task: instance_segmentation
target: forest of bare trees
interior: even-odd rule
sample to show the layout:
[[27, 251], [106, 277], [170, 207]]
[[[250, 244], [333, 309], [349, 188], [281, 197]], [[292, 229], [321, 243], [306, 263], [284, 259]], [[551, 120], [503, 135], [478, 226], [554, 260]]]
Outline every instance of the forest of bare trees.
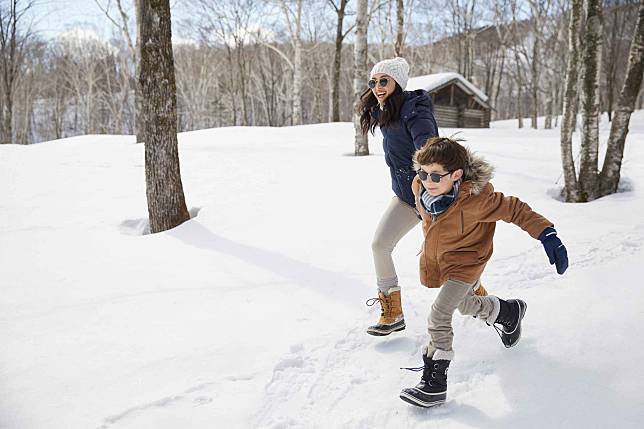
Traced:
[[[640, 0], [636, 14], [636, 25], [631, 37], [626, 69], [614, 112], [612, 110], [612, 98], [609, 104], [610, 109], [608, 115], [612, 117], [603, 165], [599, 167], [599, 125], [601, 101], [600, 82], [602, 71], [602, 57], [604, 53], [613, 58], [602, 46], [606, 43], [604, 11], [601, 0], [572, 0], [572, 5], [569, 23], [569, 36], [563, 119], [561, 130], [561, 149], [563, 173], [565, 184], [562, 194], [567, 202], [587, 202], [617, 192], [619, 185], [625, 144], [630, 122], [631, 114], [636, 108], [636, 100], [640, 94], [644, 70], [644, 0]], [[578, 110], [581, 114], [579, 165], [578, 170], [573, 159], [572, 138]]]
[[[493, 119], [517, 118], [517, 126], [537, 127], [537, 116], [547, 118], [538, 127], [555, 127], [563, 111], [571, 2], [567, 0], [296, 0], [197, 0], [176, 5], [185, 8], [182, 19], [173, 19], [178, 121], [179, 131], [234, 125], [259, 125], [278, 126], [352, 120], [359, 72], [366, 83], [368, 69], [376, 61], [402, 52], [412, 66], [411, 75], [456, 71], [471, 80], [491, 98]], [[97, 10], [103, 11], [111, 36], [103, 38], [88, 30], [69, 30], [47, 40], [32, 29], [28, 17], [34, 0], [1, 0], [0, 13], [0, 142], [26, 144], [77, 135], [98, 133], [137, 134], [137, 61], [136, 20], [132, 0], [95, 0]], [[598, 72], [598, 110], [614, 115], [628, 62], [629, 48], [637, 20], [638, 0], [607, 0], [603, 1], [602, 58]], [[366, 64], [355, 68], [361, 52], [358, 13], [359, 7], [365, 10]], [[642, 108], [642, 92], [635, 99], [635, 108]]]

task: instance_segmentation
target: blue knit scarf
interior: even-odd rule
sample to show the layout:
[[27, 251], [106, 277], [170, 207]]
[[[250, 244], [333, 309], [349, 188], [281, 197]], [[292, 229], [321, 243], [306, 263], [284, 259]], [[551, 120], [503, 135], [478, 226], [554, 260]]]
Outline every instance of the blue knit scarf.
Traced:
[[447, 210], [452, 203], [458, 196], [461, 180], [454, 182], [452, 189], [447, 193], [435, 196], [430, 195], [424, 187], [420, 197], [421, 203], [424, 209], [431, 214], [434, 219]]

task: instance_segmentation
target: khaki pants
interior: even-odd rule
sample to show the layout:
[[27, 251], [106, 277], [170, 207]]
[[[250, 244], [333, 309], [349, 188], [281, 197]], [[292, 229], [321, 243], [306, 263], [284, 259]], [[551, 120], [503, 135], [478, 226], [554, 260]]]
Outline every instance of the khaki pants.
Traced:
[[430, 337], [427, 355], [432, 356], [437, 349], [452, 354], [453, 331], [452, 326], [452, 316], [457, 308], [461, 314], [477, 317], [492, 324], [496, 319], [500, 309], [498, 297], [492, 296], [478, 296], [473, 292], [481, 285], [479, 280], [471, 284], [455, 280], [448, 280], [442, 285], [432, 306], [428, 321], [428, 330]]
[[398, 280], [392, 257], [392, 252], [399, 241], [412, 229], [420, 222], [416, 210], [398, 197], [394, 197], [383, 214], [376, 230], [372, 244], [372, 249], [378, 287], [385, 294], [389, 288], [398, 286]]

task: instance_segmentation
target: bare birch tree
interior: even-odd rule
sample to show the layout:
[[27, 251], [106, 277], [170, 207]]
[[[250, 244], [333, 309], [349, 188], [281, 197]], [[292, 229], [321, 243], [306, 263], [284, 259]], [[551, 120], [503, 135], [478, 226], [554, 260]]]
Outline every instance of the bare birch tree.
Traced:
[[258, 67], [254, 72], [259, 78], [250, 80], [257, 83], [262, 82], [264, 83], [258, 86], [254, 92], [258, 94], [259, 100], [264, 112], [266, 124], [270, 126], [276, 126], [281, 125], [280, 119], [280, 112], [284, 110], [285, 102], [281, 101], [286, 91], [284, 80], [279, 80], [272, 77], [274, 76], [285, 75], [287, 71], [291, 70], [290, 65], [284, 65], [283, 58], [270, 48], [267, 45], [263, 44], [257, 48], [262, 67]]
[[173, 55], [171, 39], [171, 18], [169, 0], [140, 0], [139, 12], [140, 20], [141, 61], [139, 78], [142, 96], [143, 136], [145, 147], [146, 192], [147, 198], [151, 233], [164, 231], [175, 227], [189, 219], [189, 215], [185, 201], [180, 172], [177, 137], [176, 90]]
[[644, 0], [640, 0], [637, 23], [631, 44], [626, 76], [618, 101], [611, 127], [605, 158], [600, 176], [600, 182], [599, 197], [617, 192], [618, 187], [626, 137], [628, 130], [631, 114], [634, 109], [637, 96], [640, 90], [644, 71]]
[[219, 89], [218, 76], [226, 75], [221, 64], [215, 54], [215, 50], [208, 46], [203, 45], [199, 46], [190, 44], [175, 44], [174, 51], [180, 131], [203, 129], [212, 127], [216, 125], [216, 112], [217, 94]]
[[362, 133], [360, 122], [359, 110], [361, 103], [360, 97], [365, 87], [364, 82], [367, 75], [367, 53], [368, 47], [367, 38], [368, 0], [358, 0], [356, 22], [356, 28], [354, 46], [354, 79], [353, 86], [354, 90], [353, 119], [355, 134], [354, 152], [356, 156], [362, 156], [369, 155], [368, 139], [368, 135]]
[[353, 28], [353, 25], [345, 31], [344, 28], [344, 20], [346, 12], [346, 7], [349, 0], [341, 0], [337, 5], [335, 0], [327, 0], [335, 11], [337, 18], [335, 41], [331, 95], [331, 122], [340, 122], [340, 104], [339, 100], [342, 52], [343, 42], [346, 36]]
[[584, 22], [582, 61], [584, 65], [581, 77], [581, 104], [582, 122], [580, 168], [578, 181], [581, 201], [589, 201], [595, 199], [598, 194], [598, 156], [599, 134], [599, 81], [602, 39], [602, 0], [587, 0], [586, 15]]
[[105, 80], [105, 75], [110, 71], [105, 68], [106, 57], [113, 56], [112, 46], [97, 37], [91, 37], [80, 31], [71, 31], [58, 39], [58, 48], [61, 52], [64, 64], [65, 76], [64, 80], [68, 91], [73, 95], [74, 124], [73, 129], [84, 134], [94, 134], [98, 132], [99, 128], [98, 114], [105, 89], [101, 86]]
[[566, 28], [566, 22], [564, 18], [566, 16], [568, 8], [568, 0], [560, 1], [554, 0], [546, 9], [545, 15], [543, 19], [548, 30], [542, 37], [540, 62], [542, 71], [539, 82], [543, 89], [542, 94], [545, 99], [544, 106], [545, 114], [544, 129], [552, 129], [554, 116], [558, 106], [557, 102], [564, 82], [566, 66], [565, 57], [560, 53], [566, 51], [566, 42], [565, 38]]
[[508, 54], [510, 50], [509, 43], [512, 36], [512, 27], [509, 22], [509, 11], [510, 9], [509, 0], [494, 0], [494, 26], [499, 44], [495, 57], [495, 62], [500, 58], [500, 62], [498, 74], [498, 78], [495, 85], [494, 75], [488, 84], [488, 79], [486, 79], [486, 93], [489, 94], [493, 106], [492, 117], [496, 118], [500, 116], [500, 108], [498, 101], [501, 91], [501, 84], [504, 78], [509, 80], [509, 73], [506, 68], [510, 65]]
[[292, 125], [301, 125], [303, 122], [301, 93], [302, 89], [302, 56], [303, 52], [302, 35], [302, 0], [294, 0], [293, 8], [286, 0], [279, 0], [283, 15], [286, 21], [294, 51], [293, 68], [292, 106]]
[[51, 43], [47, 58], [48, 76], [46, 88], [43, 95], [50, 100], [50, 105], [46, 120], [53, 128], [51, 133], [45, 137], [59, 139], [64, 136], [66, 123], [65, 118], [68, 110], [69, 100], [73, 96], [66, 85], [65, 70], [65, 64], [62, 51], [59, 45]]
[[529, 5], [531, 14], [532, 32], [532, 50], [531, 55], [525, 55], [530, 67], [531, 74], [530, 78], [531, 114], [531, 128], [538, 129], [537, 119], [539, 111], [539, 94], [542, 92], [540, 78], [543, 73], [543, 65], [544, 51], [546, 47], [547, 37], [552, 28], [552, 24], [548, 18], [552, 4], [552, 0], [529, 0]]
[[394, 47], [394, 57], [403, 57], [404, 53], [405, 28], [404, 25], [404, 0], [396, 0], [396, 16], [397, 20], [396, 31], [396, 35]]
[[511, 4], [512, 14], [512, 26], [513, 44], [512, 48], [514, 56], [516, 73], [515, 74], [515, 80], [517, 85], [516, 108], [516, 112], [518, 123], [518, 128], [523, 128], [523, 92], [525, 79], [523, 79], [524, 67], [520, 54], [520, 50], [522, 42], [522, 37], [517, 20], [518, 11], [516, 1]]
[[227, 84], [221, 88], [227, 93], [232, 110], [233, 124], [250, 125], [249, 87], [250, 63], [247, 52], [248, 45], [253, 38], [253, 20], [260, 4], [255, 0], [235, 0], [224, 3], [218, 0], [198, 0], [195, 4], [195, 11], [199, 17], [198, 23], [201, 36], [201, 42], [213, 47], [221, 47], [225, 50], [228, 66], [224, 75]]
[[16, 83], [15, 98], [17, 102], [14, 104], [13, 119], [14, 140], [16, 144], [29, 144], [33, 142], [34, 132], [38, 127], [38, 121], [35, 120], [34, 113], [34, 107], [37, 103], [38, 94], [42, 93], [45, 82], [44, 69], [45, 49], [44, 42], [40, 41], [33, 36], [24, 48], [24, 71], [20, 74]]
[[458, 69], [457, 71], [467, 79], [472, 80], [474, 69], [474, 51], [473, 42], [476, 34], [474, 28], [477, 24], [477, 19], [480, 15], [477, 8], [478, 4], [477, 0], [447, 0], [445, 6], [451, 15], [452, 35], [458, 39], [457, 51]]
[[[140, 87], [138, 83], [138, 79], [132, 79], [129, 70], [131, 65], [134, 69], [135, 76], [138, 75], [139, 57], [140, 52], [139, 47], [138, 33], [133, 38], [130, 26], [130, 18], [122, 0], [115, 0], [118, 17], [114, 17], [110, 11], [111, 0], [104, 3], [105, 0], [93, 0], [96, 4], [105, 15], [110, 23], [112, 23], [118, 30], [127, 46], [126, 55], [123, 55], [123, 64], [120, 76], [124, 90], [122, 97], [124, 105], [132, 108], [134, 118], [130, 118], [133, 124], [133, 131], [137, 138], [137, 143], [141, 143], [137, 130], [143, 126], [139, 120], [140, 100]], [[134, 100], [130, 100], [130, 83], [133, 85]], [[139, 0], [133, 0], [136, 9]]]
[[34, 5], [34, 0], [8, 0], [0, 3], [0, 79], [2, 100], [0, 114], [0, 144], [14, 142], [13, 121], [13, 110], [15, 101], [14, 97], [16, 88], [16, 82], [21, 72], [24, 62], [24, 48], [30, 36], [30, 28], [24, 25], [29, 11]]
[[378, 40], [377, 51], [377, 55], [370, 56], [370, 60], [376, 62], [391, 56], [393, 53], [393, 44], [395, 43], [393, 39], [394, 32], [392, 19], [393, 13], [392, 4], [392, 0], [383, 0], [379, 2], [375, 0], [372, 4], [372, 9], [367, 17], [368, 25], [373, 29], [372, 34], [377, 35], [373, 38]]
[[602, 104], [603, 110], [607, 111], [609, 121], [612, 121], [612, 113], [619, 95], [622, 73], [625, 73], [626, 58], [628, 54], [629, 45], [631, 41], [631, 32], [635, 32], [634, 26], [631, 26], [631, 18], [633, 13], [637, 13], [637, 4], [632, 4], [632, 0], [605, 0], [604, 29], [604, 47], [603, 49], [605, 61], [602, 62], [603, 85]]
[[576, 126], [578, 95], [578, 73], [580, 52], [579, 39], [579, 35], [583, 10], [583, 0], [572, 0], [570, 14], [568, 33], [568, 60], [567, 64], [565, 88], [563, 103], [563, 115], [560, 134], [561, 138], [561, 154], [563, 173], [565, 183], [564, 190], [565, 201], [572, 202], [579, 200], [579, 192], [576, 171], [572, 149], [572, 136]]

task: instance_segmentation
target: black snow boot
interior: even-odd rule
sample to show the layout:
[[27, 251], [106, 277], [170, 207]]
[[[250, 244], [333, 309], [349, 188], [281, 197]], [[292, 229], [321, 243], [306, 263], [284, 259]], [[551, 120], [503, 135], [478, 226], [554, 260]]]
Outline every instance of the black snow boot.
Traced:
[[424, 366], [417, 368], [402, 368], [414, 371], [424, 371], [420, 381], [415, 387], [403, 389], [400, 393], [400, 398], [404, 401], [413, 405], [427, 408], [441, 404], [446, 401], [447, 383], [447, 373], [451, 360], [434, 360], [423, 353]]
[[[499, 299], [500, 305], [500, 311], [493, 325], [493, 326], [498, 333], [505, 347], [508, 348], [512, 347], [518, 343], [521, 335], [521, 322], [525, 314], [528, 305], [522, 300], [516, 299], [505, 300]], [[496, 324], [501, 325], [501, 329], [495, 326]]]

